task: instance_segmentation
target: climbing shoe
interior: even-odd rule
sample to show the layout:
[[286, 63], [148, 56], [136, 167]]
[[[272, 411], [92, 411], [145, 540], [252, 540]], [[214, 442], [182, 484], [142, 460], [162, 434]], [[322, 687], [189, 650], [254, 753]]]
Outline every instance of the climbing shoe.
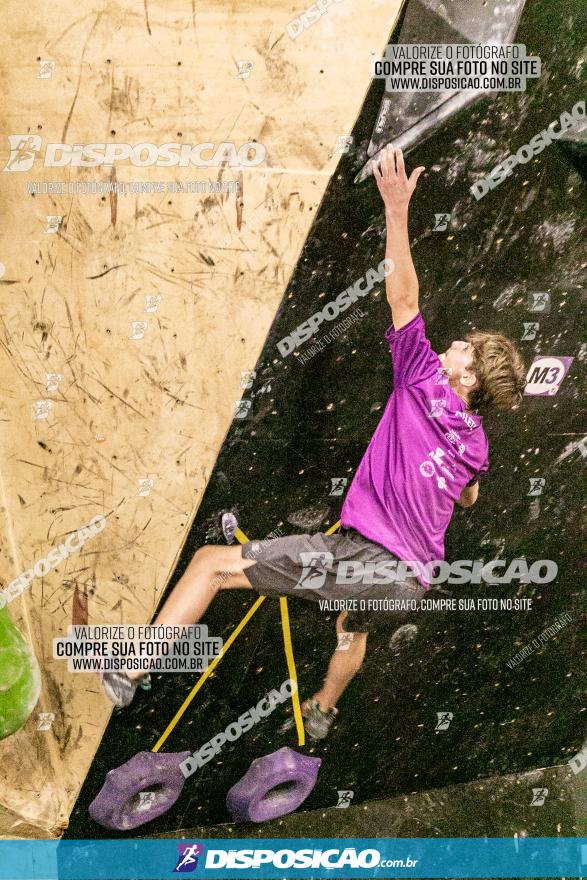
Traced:
[[138, 679], [131, 679], [123, 672], [108, 672], [103, 674], [102, 679], [102, 683], [105, 693], [113, 704], [118, 707], [125, 707], [131, 704], [137, 690], [140, 687], [145, 690], [150, 690], [151, 686], [151, 680], [149, 675], [145, 675]]
[[[321, 740], [326, 738], [331, 728], [338, 713], [337, 709], [333, 707], [324, 711], [319, 707], [317, 700], [308, 700], [301, 704], [301, 711], [304, 723], [304, 728], [311, 740]], [[295, 727], [295, 720], [292, 714], [280, 728], [280, 733], [285, 733], [291, 730]]]

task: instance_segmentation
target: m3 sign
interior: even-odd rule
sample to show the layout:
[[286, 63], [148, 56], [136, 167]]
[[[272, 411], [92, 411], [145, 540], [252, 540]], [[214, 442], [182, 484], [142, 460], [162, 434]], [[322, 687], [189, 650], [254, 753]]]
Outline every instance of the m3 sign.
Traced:
[[558, 391], [562, 382], [572, 363], [573, 357], [540, 356], [534, 359], [527, 374], [524, 394], [532, 396], [554, 396]]

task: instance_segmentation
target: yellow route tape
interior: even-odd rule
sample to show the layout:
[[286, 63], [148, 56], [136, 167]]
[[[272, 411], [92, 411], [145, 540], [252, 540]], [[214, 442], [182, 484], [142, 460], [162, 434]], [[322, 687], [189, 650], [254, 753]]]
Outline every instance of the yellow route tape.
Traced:
[[[220, 653], [212, 662], [196, 683], [171, 721], [151, 751], [158, 752], [178, 723], [194, 698], [248, 622], [266, 598], [265, 596], [260, 596], [248, 611], [224, 644]], [[299, 745], [303, 746], [305, 742], [305, 734], [301, 712], [297, 682], [297, 676], [290, 629], [287, 597], [280, 597], [280, 607], [283, 637], [289, 676], [296, 685], [295, 690], [292, 694], [292, 703]], [[241, 529], [237, 528], [234, 535], [242, 545], [249, 540]], [[340, 520], [325, 533], [330, 535], [340, 527]]]
[[295, 689], [291, 696], [294, 716], [298, 738], [298, 745], [302, 747], [305, 743], [305, 732], [301, 710], [296, 669], [291, 638], [287, 597], [280, 597], [280, 608], [283, 637], [289, 677], [295, 684]]
[[151, 752], [158, 752], [169, 736], [206, 680], [214, 670], [247, 623], [256, 612], [265, 599], [265, 595], [259, 597], [243, 618], [224, 644], [220, 653], [212, 662], [206, 670], [201, 676], [168, 726], [153, 748]]

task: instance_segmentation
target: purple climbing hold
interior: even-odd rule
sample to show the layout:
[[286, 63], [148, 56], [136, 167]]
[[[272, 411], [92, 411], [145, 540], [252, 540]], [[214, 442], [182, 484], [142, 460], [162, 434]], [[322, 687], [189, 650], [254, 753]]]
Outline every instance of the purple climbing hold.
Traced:
[[92, 819], [104, 827], [119, 830], [130, 830], [151, 821], [166, 812], [176, 801], [181, 794], [185, 779], [178, 765], [190, 755], [188, 751], [179, 753], [169, 753], [139, 752], [124, 764], [108, 772], [103, 787], [89, 807], [89, 812]]
[[293, 811], [302, 804], [315, 786], [321, 762], [320, 758], [305, 756], [288, 747], [283, 747], [277, 751], [254, 760], [246, 774], [227, 793], [227, 807], [235, 821], [262, 822], [277, 818]]

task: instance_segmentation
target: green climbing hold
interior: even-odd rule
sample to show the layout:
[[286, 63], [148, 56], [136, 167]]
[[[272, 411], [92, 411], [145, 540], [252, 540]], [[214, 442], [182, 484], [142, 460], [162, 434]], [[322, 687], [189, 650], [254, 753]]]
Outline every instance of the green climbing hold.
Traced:
[[34, 653], [10, 618], [4, 607], [0, 612], [0, 740], [11, 735], [25, 724], [36, 704], [39, 696], [41, 684], [40, 670]]

